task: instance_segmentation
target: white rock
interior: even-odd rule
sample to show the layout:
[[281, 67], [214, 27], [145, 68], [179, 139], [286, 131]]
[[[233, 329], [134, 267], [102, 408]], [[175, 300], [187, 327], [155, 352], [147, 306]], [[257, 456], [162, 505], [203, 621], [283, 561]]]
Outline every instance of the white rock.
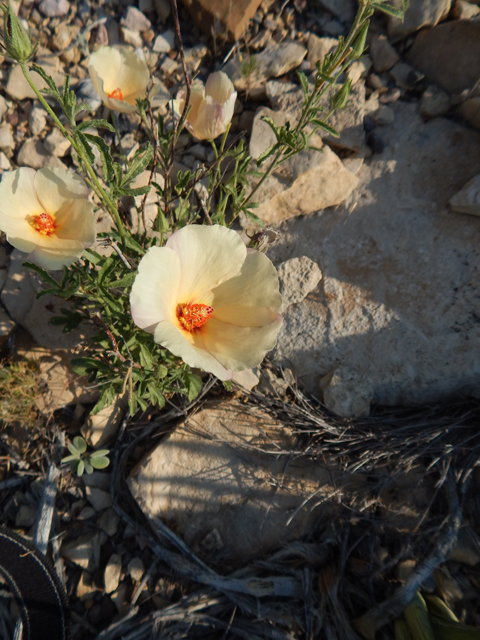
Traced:
[[128, 563], [127, 567], [127, 571], [133, 581], [137, 583], [140, 582], [144, 574], [145, 570], [143, 562], [141, 558], [135, 557]]
[[24, 320], [31, 308], [35, 300], [35, 295], [38, 289], [38, 283], [32, 280], [27, 269], [22, 266], [27, 257], [25, 253], [21, 252], [15, 248], [10, 257], [10, 262], [7, 281], [1, 293], [1, 299], [11, 317], [15, 322], [20, 323]]
[[98, 448], [104, 447], [116, 434], [119, 428], [127, 406], [127, 401], [126, 397], [117, 397], [112, 405], [105, 407], [96, 414], [89, 416], [85, 424], [82, 428], [82, 435], [94, 446]]
[[90, 533], [62, 544], [61, 551], [61, 556], [73, 562], [92, 574], [98, 568], [100, 560], [100, 545], [99, 534], [94, 534]]
[[456, 194], [450, 199], [450, 204], [453, 211], [479, 216], [480, 216], [480, 174], [473, 178]]
[[278, 268], [278, 273], [280, 284], [280, 291], [283, 297], [283, 304], [280, 312], [283, 313], [290, 305], [299, 303], [312, 291], [316, 288], [322, 277], [322, 274], [317, 264], [304, 255], [303, 257], [290, 259], [283, 263]]
[[339, 42], [337, 38], [323, 37], [318, 37], [313, 33], [309, 33], [307, 42], [308, 48], [307, 59], [311, 64], [313, 69], [317, 61], [323, 62], [326, 55], [337, 48]]
[[110, 508], [112, 505], [112, 501], [110, 493], [96, 487], [92, 487], [86, 486], [86, 493], [87, 499], [92, 505], [97, 512]]
[[346, 418], [355, 417], [367, 417], [370, 412], [370, 405], [373, 399], [374, 392], [372, 383], [361, 373], [344, 366], [339, 367], [329, 374], [321, 378], [320, 383], [320, 387], [323, 393], [323, 400], [325, 405], [331, 412], [340, 417]]
[[118, 526], [120, 522], [120, 516], [116, 512], [114, 508], [110, 508], [103, 512], [99, 520], [98, 524], [101, 529], [110, 537], [114, 536], [118, 530]]
[[420, 106], [420, 113], [427, 118], [432, 118], [445, 115], [450, 109], [452, 105], [452, 101], [447, 93], [434, 85], [430, 85], [422, 95]]
[[268, 47], [260, 53], [254, 55], [250, 58], [238, 55], [229, 61], [223, 70], [231, 79], [236, 89], [242, 91], [246, 89], [250, 90], [262, 86], [269, 78], [281, 76], [289, 71], [298, 67], [306, 55], [307, 51], [303, 45], [293, 42], [284, 42]]
[[45, 110], [41, 107], [33, 107], [29, 115], [29, 126], [30, 132], [32, 136], [36, 136], [40, 134], [46, 126], [47, 120], [46, 114]]
[[353, 85], [357, 83], [361, 78], [366, 78], [369, 70], [372, 64], [369, 56], [362, 56], [361, 58], [353, 62], [349, 67], [346, 72], [346, 76], [350, 79]]
[[475, 4], [469, 2], [465, 0], [456, 0], [453, 8], [451, 12], [452, 17], [456, 19], [464, 20], [468, 20], [477, 16], [480, 14], [480, 7]]
[[394, 48], [389, 42], [386, 36], [377, 33], [372, 39], [369, 51], [373, 62], [373, 66], [376, 73], [380, 73], [384, 71], [387, 71], [393, 67], [400, 59], [400, 57]]
[[175, 35], [172, 30], [168, 30], [162, 34], [159, 34], [155, 39], [153, 47], [153, 51], [159, 53], [168, 53], [174, 48], [175, 44]]
[[1, 306], [0, 309], [0, 340], [8, 335], [15, 327], [15, 323]]
[[121, 32], [124, 42], [131, 45], [136, 49], [140, 49], [143, 45], [143, 40], [140, 33], [137, 31], [133, 31], [124, 26], [121, 27]]
[[465, 100], [458, 108], [458, 114], [471, 124], [474, 128], [480, 129], [480, 96], [476, 96]]
[[62, 161], [60, 159], [50, 155], [47, 151], [42, 141], [37, 139], [28, 139], [21, 147], [18, 153], [17, 160], [17, 164], [20, 166], [26, 166], [36, 169], [40, 169], [46, 167], [66, 168]]
[[3, 151], [1, 151], [0, 154], [0, 169], [3, 171], [8, 171], [12, 169], [12, 166], [10, 161]]
[[47, 153], [60, 158], [65, 156], [70, 151], [71, 147], [70, 143], [56, 127], [52, 129], [52, 130], [44, 140], [44, 146]]
[[[332, 476], [318, 461], [289, 462], [259, 453], [261, 448], [290, 450], [294, 445], [294, 439], [287, 426], [273, 423], [271, 418], [259, 410], [250, 407], [246, 411], [240, 403], [231, 402], [222, 405], [202, 409], [165, 438], [133, 471], [128, 481], [130, 490], [144, 512], [152, 518], [160, 517], [168, 524], [174, 523], [176, 532], [201, 555], [207, 555], [213, 562], [222, 563], [233, 557], [237, 560], [283, 546], [285, 542], [308, 532], [317, 518], [314, 510], [303, 505], [307, 496], [316, 491], [318, 496], [331, 488]], [[224, 545], [220, 552], [214, 548], [210, 551], [201, 544], [214, 529]], [[257, 447], [257, 452], [246, 448], [249, 443]], [[330, 507], [322, 505], [326, 514]]]
[[[393, 41], [401, 40], [411, 33], [415, 32], [423, 27], [432, 26], [436, 25], [442, 18], [446, 17], [452, 4], [452, 0], [417, 0], [411, 4], [406, 12], [403, 20], [390, 16], [388, 19], [388, 32]], [[402, 0], [394, 0], [393, 5], [400, 9], [402, 5]]]
[[167, 76], [172, 74], [175, 73], [178, 68], [178, 62], [172, 59], [167, 56], [163, 62], [162, 63], [160, 67], [164, 74]]
[[8, 106], [4, 97], [0, 95], [0, 121], [3, 120], [4, 117], [8, 109]]
[[48, 17], [59, 17], [65, 15], [70, 11], [70, 5], [68, 0], [42, 0], [38, 6], [41, 13]]
[[375, 115], [375, 120], [378, 125], [388, 125], [393, 123], [394, 119], [394, 113], [393, 109], [383, 104], [378, 110]]
[[15, 143], [11, 126], [8, 124], [4, 124], [0, 126], [0, 149], [5, 150], [11, 150], [15, 148]]
[[150, 29], [152, 25], [150, 21], [139, 9], [134, 6], [128, 6], [120, 22], [121, 26], [125, 27], [129, 30], [133, 32], [142, 32]]
[[480, 134], [442, 117], [425, 123], [418, 112], [418, 104], [399, 101], [391, 105], [395, 114], [395, 122], [381, 131], [385, 147], [382, 154], [373, 156], [358, 172], [358, 187], [345, 203], [337, 208], [282, 223], [280, 239], [269, 248], [269, 257], [277, 264], [293, 257], [305, 255], [318, 264], [323, 274], [321, 290], [286, 310], [277, 346], [270, 356], [278, 366], [292, 366], [299, 380], [313, 393], [318, 393], [317, 379], [342, 365], [356, 370], [372, 382], [375, 402], [390, 405], [435, 402], [457, 393], [470, 393], [480, 385], [480, 327], [471, 312], [480, 314], [477, 295], [480, 278], [477, 254], [480, 243], [480, 225], [474, 216], [452, 215], [449, 202], [467, 181], [480, 174]]
[[119, 584], [122, 566], [122, 559], [120, 555], [116, 554], [112, 554], [105, 569], [104, 577], [105, 589], [105, 593], [111, 593], [116, 590]]

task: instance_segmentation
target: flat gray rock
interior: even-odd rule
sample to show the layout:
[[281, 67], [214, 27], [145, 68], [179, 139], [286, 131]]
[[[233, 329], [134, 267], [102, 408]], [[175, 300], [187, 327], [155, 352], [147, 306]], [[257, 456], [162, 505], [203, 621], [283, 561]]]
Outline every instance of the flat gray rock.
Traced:
[[443, 117], [423, 123], [416, 104], [392, 103], [396, 121], [381, 130], [386, 150], [364, 163], [358, 174], [361, 183], [343, 205], [285, 222], [277, 227], [281, 237], [269, 250], [269, 256], [278, 264], [288, 259], [306, 256], [319, 265], [324, 278], [302, 303], [288, 307], [273, 358], [280, 365], [291, 366], [308, 389], [318, 395], [318, 379], [343, 365], [358, 371], [372, 382], [374, 402], [389, 404], [436, 401], [448, 395], [472, 390], [480, 383], [480, 302], [478, 296], [480, 281], [480, 220], [473, 216], [453, 215], [448, 202], [472, 178], [480, 172], [480, 135]]
[[328, 514], [333, 505], [322, 501], [333, 489], [332, 482], [338, 482], [344, 488], [352, 481], [346, 476], [340, 476], [331, 465], [328, 469], [318, 461], [278, 455], [280, 450], [286, 452], [295, 450], [295, 437], [286, 426], [275, 423], [271, 417], [259, 410], [234, 401], [200, 410], [168, 436], [133, 470], [128, 482], [130, 490], [145, 514], [152, 518], [160, 518], [200, 555], [217, 564], [231, 560], [237, 561], [280, 547], [289, 541], [307, 533], [318, 519], [318, 513], [307, 498], [312, 497], [315, 503], [322, 503], [322, 516]]

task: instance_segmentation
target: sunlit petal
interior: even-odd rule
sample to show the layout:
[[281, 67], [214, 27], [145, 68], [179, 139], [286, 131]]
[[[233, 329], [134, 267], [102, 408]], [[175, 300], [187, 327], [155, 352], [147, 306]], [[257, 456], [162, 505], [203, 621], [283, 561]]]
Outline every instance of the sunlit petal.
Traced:
[[88, 196], [88, 189], [83, 179], [72, 171], [67, 172], [63, 169], [55, 168], [44, 168], [37, 171], [34, 180], [34, 185], [35, 191], [44, 211], [54, 215], [63, 206], [66, 201], [77, 199], [81, 199], [86, 200]]

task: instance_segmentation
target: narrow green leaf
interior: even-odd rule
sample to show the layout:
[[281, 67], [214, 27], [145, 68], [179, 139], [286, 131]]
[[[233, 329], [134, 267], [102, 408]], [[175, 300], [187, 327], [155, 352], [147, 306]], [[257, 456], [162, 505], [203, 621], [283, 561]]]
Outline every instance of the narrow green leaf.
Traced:
[[79, 460], [76, 468], [76, 472], [78, 477], [82, 476], [84, 472], [85, 468], [85, 464], [83, 460]]
[[371, 2], [371, 7], [394, 17], [398, 18], [402, 20], [404, 16], [404, 11], [401, 9], [396, 9], [390, 5], [384, 4], [380, 4], [375, 2]]
[[111, 182], [114, 177], [113, 158], [112, 158], [109, 146], [105, 142], [100, 136], [98, 136], [86, 133], [84, 134], [86, 139], [97, 147], [99, 150], [102, 162], [102, 168], [104, 177], [107, 182]]
[[87, 259], [93, 264], [98, 264], [102, 259], [102, 257], [96, 252], [88, 248], [85, 248], [83, 252], [83, 256]]
[[107, 456], [110, 452], [109, 449], [99, 449], [101, 450], [96, 450], [90, 454], [90, 459], [94, 459], [94, 458]]
[[115, 134], [115, 129], [107, 120], [103, 119], [90, 119], [92, 120], [87, 120], [78, 124], [76, 128], [77, 131], [83, 131], [91, 127], [107, 129]]
[[87, 139], [83, 133], [79, 132], [77, 134], [77, 140], [80, 144], [84, 151], [91, 165], [94, 165], [95, 161], [95, 156], [89, 143]]
[[138, 196], [142, 196], [150, 192], [152, 186], [146, 185], [145, 186], [136, 188], [120, 188], [118, 192], [122, 195], [134, 197]]
[[35, 72], [42, 77], [47, 84], [49, 88], [48, 93], [53, 96], [62, 104], [62, 97], [55, 82], [52, 77], [45, 72], [43, 68], [38, 65], [34, 63], [31, 66], [31, 70]]
[[139, 342], [140, 356], [140, 363], [143, 368], [147, 371], [153, 370], [154, 363], [154, 359], [152, 355], [144, 343]]
[[320, 128], [321, 128], [331, 135], [338, 138], [341, 135], [332, 127], [331, 127], [321, 120], [315, 119], [310, 122], [314, 124]]
[[200, 392], [202, 388], [203, 384], [201, 377], [195, 374], [191, 373], [187, 373], [186, 378], [188, 394], [188, 400], [193, 401], [197, 397]]
[[136, 177], [143, 172], [153, 159], [153, 148], [150, 144], [141, 156], [137, 156], [128, 170], [119, 186], [123, 187], [127, 185]]
[[119, 287], [123, 288], [127, 288], [133, 285], [133, 281], [134, 282], [137, 275], [137, 271], [130, 273], [124, 277], [118, 280], [111, 281], [107, 286], [109, 288], [115, 288]]
[[33, 263], [29, 262], [23, 262], [23, 266], [24, 266], [31, 270], [36, 272], [42, 279], [46, 283], [50, 284], [54, 288], [58, 288], [59, 284], [46, 270]]
[[303, 72], [297, 70], [297, 74], [301, 83], [302, 87], [305, 97], [307, 97], [309, 93], [309, 87], [308, 80], [306, 76]]

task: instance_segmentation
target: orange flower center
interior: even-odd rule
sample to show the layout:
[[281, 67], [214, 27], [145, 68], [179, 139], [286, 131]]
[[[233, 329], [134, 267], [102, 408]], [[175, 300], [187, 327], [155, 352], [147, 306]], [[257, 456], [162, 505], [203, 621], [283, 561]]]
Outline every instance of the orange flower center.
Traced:
[[107, 94], [107, 97], [110, 98], [117, 99], [123, 101], [123, 96], [122, 92], [120, 88], [118, 88], [109, 94]]
[[176, 310], [176, 315], [183, 329], [190, 332], [201, 327], [207, 322], [214, 310], [212, 307], [201, 303], [197, 304], [192, 304], [178, 303]]
[[42, 235], [47, 236], [51, 236], [54, 232], [56, 227], [54, 219], [50, 214], [46, 213], [41, 213], [32, 217], [29, 221], [30, 225], [37, 231]]

